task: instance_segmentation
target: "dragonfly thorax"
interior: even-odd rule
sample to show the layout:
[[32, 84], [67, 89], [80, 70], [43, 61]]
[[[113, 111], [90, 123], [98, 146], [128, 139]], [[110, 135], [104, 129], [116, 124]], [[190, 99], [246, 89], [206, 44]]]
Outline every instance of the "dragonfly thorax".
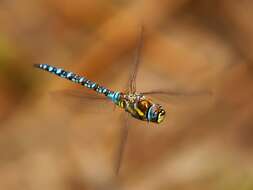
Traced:
[[119, 100], [117, 104], [119, 106], [129, 113], [134, 117], [141, 120], [155, 122], [155, 123], [159, 123], [163, 121], [165, 114], [165, 112], [159, 104], [154, 104], [151, 100], [147, 98], [143, 95], [138, 93], [125, 93], [127, 94], [121, 93], [120, 96]]

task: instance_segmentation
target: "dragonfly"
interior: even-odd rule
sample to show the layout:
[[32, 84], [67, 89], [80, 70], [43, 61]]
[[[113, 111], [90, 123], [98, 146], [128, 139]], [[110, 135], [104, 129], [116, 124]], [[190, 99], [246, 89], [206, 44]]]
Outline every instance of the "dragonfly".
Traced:
[[99, 84], [85, 77], [63, 69], [47, 64], [34, 64], [35, 67], [55, 75], [59, 77], [64, 78], [73, 82], [81, 85], [96, 92], [93, 96], [88, 95], [83, 92], [77, 92], [82, 94], [76, 96], [88, 99], [88, 101], [106, 99], [111, 101], [115, 105], [123, 110], [128, 113], [122, 129], [121, 138], [119, 145], [116, 161], [115, 172], [118, 176], [121, 166], [122, 158], [127, 140], [129, 127], [127, 120], [129, 115], [138, 120], [158, 124], [162, 123], [165, 120], [166, 112], [162, 105], [157, 103], [147, 96], [160, 95], [167, 96], [188, 95], [183, 93], [169, 90], [166, 89], [162, 90], [158, 90], [143, 92], [137, 92], [136, 87], [136, 81], [137, 75], [139, 68], [141, 55], [141, 51], [143, 46], [143, 36], [144, 30], [142, 25], [140, 35], [138, 39], [133, 63], [127, 86], [124, 92], [118, 91], [114, 91]]

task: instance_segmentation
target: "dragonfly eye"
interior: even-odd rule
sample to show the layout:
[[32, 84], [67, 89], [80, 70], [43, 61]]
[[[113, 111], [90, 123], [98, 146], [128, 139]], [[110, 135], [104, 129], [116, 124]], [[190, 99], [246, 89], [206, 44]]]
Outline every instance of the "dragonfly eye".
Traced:
[[165, 110], [163, 109], [162, 108], [159, 104], [155, 104], [151, 106], [148, 111], [147, 117], [148, 121], [157, 122], [155, 123], [160, 123], [164, 120], [165, 114]]
[[160, 109], [158, 115], [157, 119], [157, 123], [161, 123], [163, 121], [165, 117], [165, 113], [166, 113], [164, 109]]

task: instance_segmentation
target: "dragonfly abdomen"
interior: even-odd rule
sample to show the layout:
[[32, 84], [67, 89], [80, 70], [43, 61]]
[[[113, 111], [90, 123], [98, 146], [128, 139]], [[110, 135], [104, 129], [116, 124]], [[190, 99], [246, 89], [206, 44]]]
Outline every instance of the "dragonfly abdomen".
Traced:
[[81, 85], [93, 90], [108, 97], [110, 99], [115, 103], [119, 100], [120, 94], [121, 93], [112, 91], [105, 87], [101, 86], [94, 82], [82, 76], [80, 76], [72, 72], [66, 71], [61, 68], [59, 68], [46, 64], [35, 64], [34, 66], [40, 69], [47, 71], [60, 77], [63, 78], [67, 79], [75, 83], [81, 84]]

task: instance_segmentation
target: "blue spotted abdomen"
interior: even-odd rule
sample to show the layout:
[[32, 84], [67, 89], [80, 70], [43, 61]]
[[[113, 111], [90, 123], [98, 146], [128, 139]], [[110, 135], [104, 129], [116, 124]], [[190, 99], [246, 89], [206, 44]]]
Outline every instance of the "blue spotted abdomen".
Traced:
[[109, 90], [109, 89], [99, 85], [96, 83], [82, 76], [80, 76], [72, 72], [66, 71], [61, 68], [59, 68], [46, 64], [35, 64], [34, 66], [38, 68], [49, 72], [58, 76], [62, 78], [64, 78], [76, 83], [81, 84], [81, 85], [93, 90], [108, 97], [110, 99], [115, 103], [117, 103], [120, 97], [120, 93]]

